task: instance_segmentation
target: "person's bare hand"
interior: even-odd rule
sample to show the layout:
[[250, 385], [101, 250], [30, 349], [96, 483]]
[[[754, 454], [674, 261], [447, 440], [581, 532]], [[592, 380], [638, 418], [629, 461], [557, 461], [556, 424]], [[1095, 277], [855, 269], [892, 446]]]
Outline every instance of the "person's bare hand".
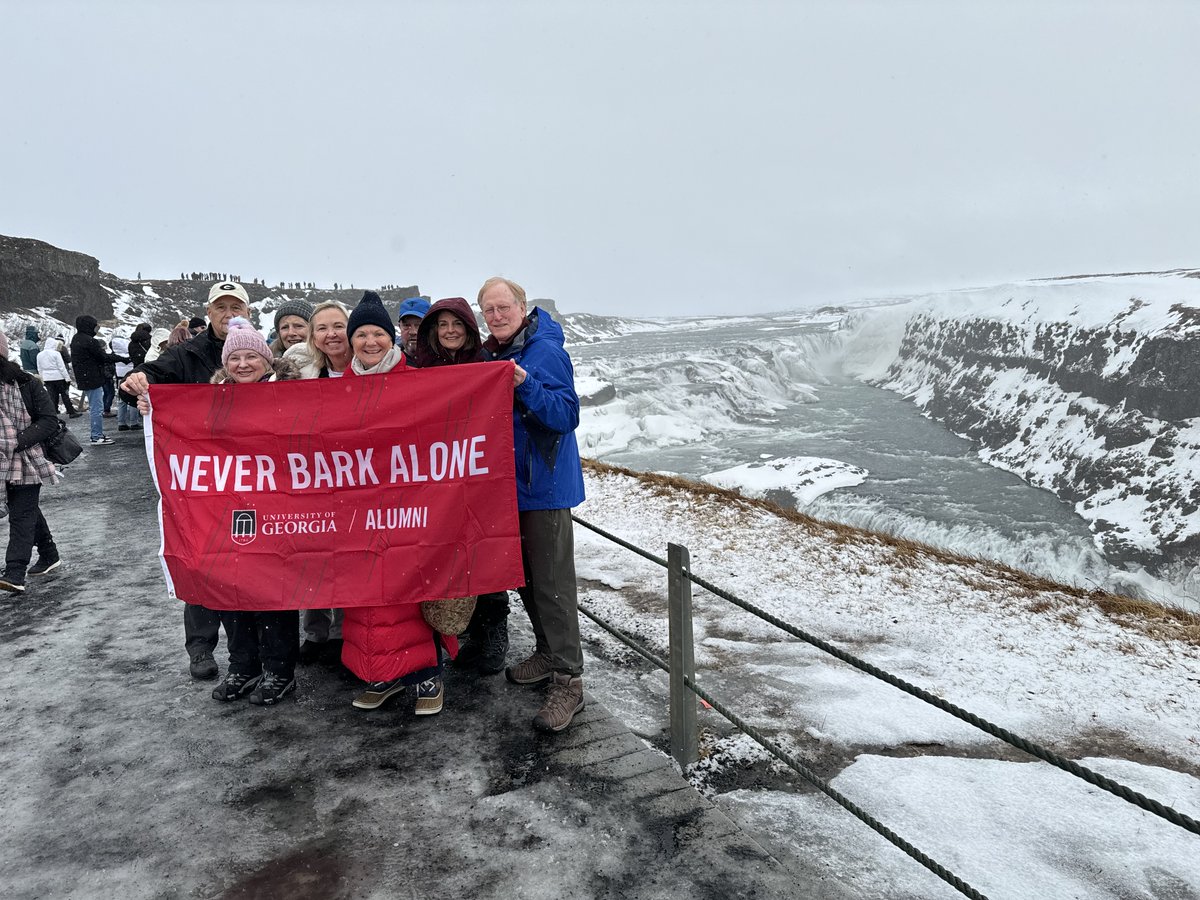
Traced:
[[138, 398], [137, 407], [140, 414], [144, 416], [148, 415], [151, 408], [149, 394], [149, 392], [141, 394]]
[[140, 397], [148, 391], [150, 383], [144, 373], [136, 372], [127, 376], [121, 386], [121, 389], [132, 395]]
[[519, 386], [526, 380], [527, 372], [519, 365], [514, 362], [514, 388]]

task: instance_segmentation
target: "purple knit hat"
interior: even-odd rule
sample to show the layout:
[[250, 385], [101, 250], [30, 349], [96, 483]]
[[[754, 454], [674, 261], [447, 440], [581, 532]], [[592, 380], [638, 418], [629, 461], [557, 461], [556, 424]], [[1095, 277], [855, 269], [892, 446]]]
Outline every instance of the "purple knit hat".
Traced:
[[238, 316], [231, 319], [228, 327], [228, 331], [222, 352], [222, 364], [226, 365], [229, 357], [232, 353], [241, 350], [252, 350], [265, 358], [268, 362], [272, 362], [272, 352], [264, 339], [246, 318]]

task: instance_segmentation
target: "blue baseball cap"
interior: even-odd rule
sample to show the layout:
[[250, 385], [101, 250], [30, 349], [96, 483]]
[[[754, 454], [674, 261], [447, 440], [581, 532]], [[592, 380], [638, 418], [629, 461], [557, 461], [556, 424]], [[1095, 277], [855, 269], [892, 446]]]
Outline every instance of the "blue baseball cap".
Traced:
[[423, 319], [429, 310], [431, 305], [429, 301], [420, 297], [406, 299], [402, 302], [399, 308], [397, 316], [397, 322], [408, 316], [416, 316]]

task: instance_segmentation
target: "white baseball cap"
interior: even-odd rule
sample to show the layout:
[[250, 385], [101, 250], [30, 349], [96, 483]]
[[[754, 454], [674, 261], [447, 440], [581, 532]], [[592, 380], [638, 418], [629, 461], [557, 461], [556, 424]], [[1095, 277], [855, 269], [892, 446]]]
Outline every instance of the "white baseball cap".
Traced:
[[223, 296], [232, 296], [239, 299], [249, 307], [250, 299], [246, 290], [240, 283], [229, 281], [219, 282], [210, 289], [208, 301], [210, 303]]

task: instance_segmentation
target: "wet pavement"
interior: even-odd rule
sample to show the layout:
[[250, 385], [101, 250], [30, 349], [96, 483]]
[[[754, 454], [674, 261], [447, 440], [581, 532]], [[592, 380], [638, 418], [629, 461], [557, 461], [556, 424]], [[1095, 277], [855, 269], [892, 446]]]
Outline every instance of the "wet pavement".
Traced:
[[[802, 886], [719, 810], [689, 787], [664, 755], [648, 747], [594, 699], [565, 734], [545, 737], [529, 727], [541, 690], [450, 671], [441, 715], [415, 718], [410, 695], [369, 713], [350, 707], [361, 683], [333, 664], [300, 668], [297, 694], [274, 709], [211, 700], [212, 684], [191, 681], [183, 648], [181, 604], [167, 600], [157, 554], [156, 500], [138, 432], [115, 434], [115, 420], [106, 420], [117, 445], [86, 449], [60, 486], [43, 489], [43, 508], [63, 555], [64, 565], [16, 597], [0, 596], [0, 772], [0, 895], [9, 898], [363, 898], [816, 897], [840, 895], [834, 886]], [[514, 605], [512, 661], [528, 651], [532, 640], [519, 605]], [[70, 423], [86, 444], [84, 419]], [[224, 637], [217, 658], [224, 672]]]

